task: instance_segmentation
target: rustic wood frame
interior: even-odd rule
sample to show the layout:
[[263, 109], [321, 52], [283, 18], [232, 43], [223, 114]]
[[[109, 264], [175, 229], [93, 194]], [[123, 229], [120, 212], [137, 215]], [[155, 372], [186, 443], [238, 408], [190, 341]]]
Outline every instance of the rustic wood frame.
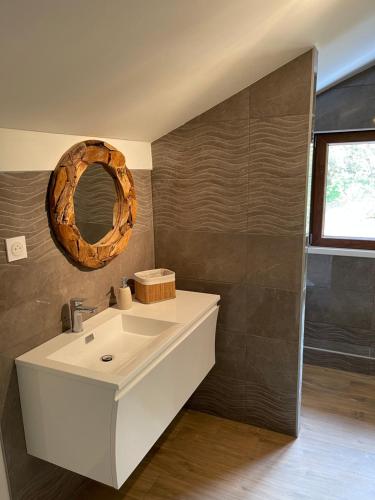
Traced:
[[[50, 222], [57, 239], [68, 253], [73, 260], [88, 268], [101, 268], [126, 249], [135, 222], [137, 205], [133, 178], [125, 163], [125, 158], [123, 154], [108, 143], [97, 140], [87, 140], [74, 145], [62, 156], [51, 177], [48, 194]], [[113, 229], [109, 232], [95, 244], [90, 244], [83, 239], [78, 228], [75, 223], [74, 200], [74, 193], [80, 178], [89, 165], [94, 163], [101, 164], [114, 180], [117, 196], [113, 213]]]
[[312, 192], [311, 203], [311, 221], [310, 225], [311, 231], [311, 244], [314, 246], [344, 248], [371, 250], [375, 250], [375, 240], [361, 239], [333, 238], [327, 238], [323, 236], [324, 201], [327, 161], [327, 146], [331, 143], [362, 142], [375, 141], [375, 130], [367, 130], [365, 131], [325, 133], [320, 133], [315, 135], [315, 145], [313, 163]]

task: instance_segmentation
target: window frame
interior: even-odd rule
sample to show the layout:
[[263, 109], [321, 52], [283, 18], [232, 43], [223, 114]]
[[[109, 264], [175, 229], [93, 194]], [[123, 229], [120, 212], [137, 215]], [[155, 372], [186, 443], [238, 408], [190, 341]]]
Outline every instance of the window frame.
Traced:
[[332, 132], [318, 133], [314, 134], [314, 148], [312, 174], [312, 186], [311, 201], [310, 224], [310, 245], [322, 247], [349, 248], [367, 250], [375, 250], [375, 240], [361, 239], [337, 238], [328, 238], [323, 236], [324, 203], [328, 144], [333, 143], [364, 142], [375, 142], [375, 130], [364, 130], [362, 131]]

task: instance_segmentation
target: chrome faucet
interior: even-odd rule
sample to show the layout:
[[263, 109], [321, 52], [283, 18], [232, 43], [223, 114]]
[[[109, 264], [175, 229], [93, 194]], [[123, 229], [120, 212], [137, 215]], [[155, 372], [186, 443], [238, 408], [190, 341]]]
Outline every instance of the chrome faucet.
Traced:
[[82, 321], [82, 312], [88, 312], [92, 313], [96, 311], [98, 307], [84, 306], [83, 303], [86, 299], [79, 298], [75, 298], [70, 300], [70, 305], [71, 321], [72, 331], [77, 333], [83, 331]]

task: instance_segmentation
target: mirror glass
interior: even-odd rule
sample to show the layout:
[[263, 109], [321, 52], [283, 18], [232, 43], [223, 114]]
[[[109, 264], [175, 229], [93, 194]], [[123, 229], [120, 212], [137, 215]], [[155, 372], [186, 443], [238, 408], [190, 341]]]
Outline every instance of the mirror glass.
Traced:
[[75, 221], [83, 239], [91, 244], [95, 244], [113, 229], [114, 206], [117, 198], [115, 183], [112, 177], [105, 169], [102, 165], [94, 163], [89, 165], [81, 177], [76, 188], [74, 195], [74, 199]]

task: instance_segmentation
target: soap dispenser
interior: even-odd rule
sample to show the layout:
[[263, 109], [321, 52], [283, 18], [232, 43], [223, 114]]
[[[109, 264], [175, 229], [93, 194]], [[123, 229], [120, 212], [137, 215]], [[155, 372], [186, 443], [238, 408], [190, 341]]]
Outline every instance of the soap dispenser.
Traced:
[[132, 305], [132, 297], [131, 290], [127, 283], [128, 279], [124, 276], [122, 279], [122, 285], [119, 289], [118, 294], [118, 303], [119, 309], [124, 310], [126, 310], [131, 309]]

